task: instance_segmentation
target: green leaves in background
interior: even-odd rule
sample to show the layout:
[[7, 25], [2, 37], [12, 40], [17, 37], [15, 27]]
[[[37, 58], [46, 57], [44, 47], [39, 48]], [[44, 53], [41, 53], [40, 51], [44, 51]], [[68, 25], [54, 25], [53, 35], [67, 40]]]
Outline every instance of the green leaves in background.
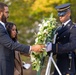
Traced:
[[69, 2], [70, 4], [71, 2], [72, 16], [74, 18], [72, 18], [75, 23], [76, 21], [76, 16], [75, 18], [76, 14], [76, 9], [75, 11], [76, 5], [76, 0], [43, 0], [45, 1], [41, 0], [0, 0], [1, 1], [6, 3], [7, 5], [8, 3], [10, 13], [10, 17], [9, 17], [8, 21], [11, 21], [15, 23], [16, 24], [19, 31], [19, 35], [18, 38], [20, 42], [30, 44], [34, 44], [35, 35], [34, 37], [35, 33], [36, 32], [38, 31], [37, 27], [38, 29], [38, 25], [42, 20], [43, 18], [51, 16], [50, 15], [50, 13], [54, 13], [54, 17], [56, 17], [59, 22], [57, 14], [57, 12], [55, 8], [56, 6], [61, 4]]

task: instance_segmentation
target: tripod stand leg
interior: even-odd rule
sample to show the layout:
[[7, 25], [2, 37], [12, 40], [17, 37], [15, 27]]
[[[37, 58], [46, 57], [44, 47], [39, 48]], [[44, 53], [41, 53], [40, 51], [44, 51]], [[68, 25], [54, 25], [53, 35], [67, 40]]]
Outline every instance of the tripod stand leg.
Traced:
[[50, 75], [51, 67], [52, 61], [56, 69], [59, 74], [60, 75], [62, 75], [55, 62], [52, 56], [54, 54], [52, 53], [51, 52], [49, 59], [46, 71], [45, 75]]
[[56, 69], [59, 74], [60, 75], [62, 75], [60, 71], [55, 62], [53, 58], [51, 56], [51, 59]]
[[[60, 75], [62, 75], [60, 71], [55, 62], [52, 56], [53, 56], [53, 53], [51, 53], [49, 58], [47, 67], [45, 75], [50, 75], [51, 67], [51, 65], [52, 61], [56, 69], [59, 74]], [[56, 41], [56, 36], [59, 34], [57, 32], [54, 36], [53, 43], [54, 45]]]
[[51, 53], [49, 58], [46, 71], [45, 75], [50, 75], [51, 66], [52, 62], [51, 59], [52, 53]]

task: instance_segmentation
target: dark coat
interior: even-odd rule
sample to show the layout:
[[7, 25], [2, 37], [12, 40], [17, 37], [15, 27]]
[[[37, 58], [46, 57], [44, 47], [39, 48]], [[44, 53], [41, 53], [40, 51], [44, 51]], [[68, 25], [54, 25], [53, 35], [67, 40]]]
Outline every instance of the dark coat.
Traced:
[[[54, 46], [52, 48], [52, 52], [57, 54], [57, 65], [60, 70], [62, 74], [63, 75], [68, 74], [75, 73], [75, 69], [74, 58], [74, 52], [73, 52], [76, 48], [76, 25], [74, 25], [71, 21], [64, 27], [60, 27], [62, 28], [58, 29], [56, 33], [58, 34], [56, 39], [56, 43], [51, 45]], [[55, 74], [53, 75], [59, 75], [55, 69]], [[70, 59], [71, 56], [72, 59]]]
[[12, 41], [4, 27], [0, 24], [0, 75], [13, 75], [14, 71], [14, 50], [17, 50], [25, 53], [29, 53], [29, 50], [30, 46], [23, 45], [16, 42], [14, 42]]

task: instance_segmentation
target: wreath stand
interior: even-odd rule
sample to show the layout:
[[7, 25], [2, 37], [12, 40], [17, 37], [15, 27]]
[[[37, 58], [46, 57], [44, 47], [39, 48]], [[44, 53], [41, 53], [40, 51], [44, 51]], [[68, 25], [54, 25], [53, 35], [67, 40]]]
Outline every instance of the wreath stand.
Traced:
[[[46, 70], [45, 75], [50, 75], [51, 68], [52, 62], [55, 67], [59, 75], [62, 75], [60, 71], [55, 62], [53, 58], [53, 53], [51, 53], [49, 58]], [[55, 44], [57, 34], [54, 35], [53, 43]]]

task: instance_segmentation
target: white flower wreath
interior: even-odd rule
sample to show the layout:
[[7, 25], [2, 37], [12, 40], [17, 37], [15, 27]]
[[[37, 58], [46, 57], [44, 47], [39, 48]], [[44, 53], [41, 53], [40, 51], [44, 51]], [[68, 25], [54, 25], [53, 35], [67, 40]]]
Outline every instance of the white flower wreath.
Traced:
[[[53, 32], [56, 28], [57, 26], [56, 25], [57, 23], [55, 18], [53, 18], [53, 14], [51, 14], [50, 18], [46, 18], [43, 20], [41, 24], [39, 24], [39, 32], [35, 35], [37, 36], [35, 40], [35, 44], [44, 44], [44, 46], [47, 42], [51, 42], [53, 37]], [[33, 70], [39, 71], [42, 66], [42, 62], [43, 56], [44, 58], [47, 54], [48, 53], [44, 50], [46, 49], [43, 49], [44, 51], [40, 53], [35, 52], [31, 52], [31, 56], [30, 54], [31, 58], [32, 66]]]

